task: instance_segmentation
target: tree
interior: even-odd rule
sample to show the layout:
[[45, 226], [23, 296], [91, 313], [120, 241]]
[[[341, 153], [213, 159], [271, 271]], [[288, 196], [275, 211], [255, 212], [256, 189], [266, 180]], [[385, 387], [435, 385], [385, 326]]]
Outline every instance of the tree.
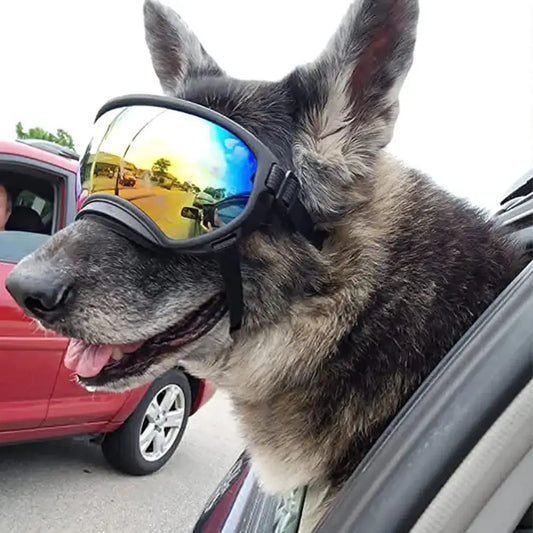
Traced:
[[152, 166], [152, 170], [153, 172], [157, 172], [162, 174], [166, 174], [168, 170], [171, 165], [172, 164], [170, 160], [166, 158], [159, 158], [154, 162]]
[[221, 200], [225, 198], [226, 194], [226, 189], [224, 188], [218, 188], [214, 190], [214, 194], [213, 197], [218, 200]]
[[39, 139], [52, 142], [69, 148], [75, 150], [73, 139], [71, 135], [63, 129], [57, 129], [55, 134], [39, 127], [29, 128], [29, 130], [25, 131], [21, 122], [18, 122], [15, 127], [17, 139]]
[[211, 196], [216, 200], [220, 200], [224, 198], [225, 196], [225, 188], [220, 188], [206, 187], [203, 192], [210, 195]]
[[65, 130], [58, 128], [56, 132], [57, 143], [70, 148], [74, 150], [74, 144], [72, 136], [67, 132]]

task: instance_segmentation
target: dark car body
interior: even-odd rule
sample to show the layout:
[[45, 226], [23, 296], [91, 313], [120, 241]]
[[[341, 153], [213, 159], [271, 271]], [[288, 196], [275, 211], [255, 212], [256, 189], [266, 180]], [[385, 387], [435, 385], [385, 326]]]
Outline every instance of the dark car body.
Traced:
[[[320, 533], [392, 533], [417, 532], [446, 533], [458, 531], [479, 532], [533, 532], [533, 262], [530, 262], [462, 338], [404, 406], [353, 474], [316, 530]], [[194, 529], [195, 533], [292, 533], [297, 532], [305, 500], [305, 488], [281, 499], [263, 494], [244, 452], [208, 501]], [[495, 217], [524, 247], [524, 252], [533, 260], [533, 170], [517, 181], [506, 195]]]

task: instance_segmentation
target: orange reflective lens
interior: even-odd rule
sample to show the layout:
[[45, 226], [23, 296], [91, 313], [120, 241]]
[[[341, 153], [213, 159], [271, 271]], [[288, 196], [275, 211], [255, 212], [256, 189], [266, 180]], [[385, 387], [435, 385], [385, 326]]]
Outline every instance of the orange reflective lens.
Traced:
[[248, 203], [257, 166], [256, 157], [244, 142], [228, 130], [206, 119], [184, 112], [152, 106], [134, 106], [115, 109], [102, 115], [95, 124], [95, 133], [80, 164], [81, 186], [90, 193], [109, 193], [130, 201], [152, 219], [169, 239], [189, 239], [214, 230], [230, 222], [240, 215]]

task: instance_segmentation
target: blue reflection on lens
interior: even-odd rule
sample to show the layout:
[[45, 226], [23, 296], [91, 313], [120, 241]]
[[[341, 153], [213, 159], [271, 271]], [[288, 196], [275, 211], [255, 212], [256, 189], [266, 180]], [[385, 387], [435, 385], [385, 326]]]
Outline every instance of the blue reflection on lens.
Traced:
[[247, 204], [249, 198], [249, 194], [240, 194], [225, 199], [213, 206], [214, 210], [214, 224], [217, 228], [227, 224], [239, 216], [244, 210]]
[[242, 199], [243, 195], [249, 195], [252, 189], [253, 183], [253, 178], [257, 169], [257, 162], [255, 156], [247, 146], [237, 137], [227, 130], [217, 125], [213, 125], [213, 134], [214, 140], [219, 148], [223, 152], [226, 163], [224, 173], [220, 178], [219, 182], [224, 183], [226, 190], [223, 196], [227, 200], [234, 196], [242, 196], [238, 203], [242, 203]]

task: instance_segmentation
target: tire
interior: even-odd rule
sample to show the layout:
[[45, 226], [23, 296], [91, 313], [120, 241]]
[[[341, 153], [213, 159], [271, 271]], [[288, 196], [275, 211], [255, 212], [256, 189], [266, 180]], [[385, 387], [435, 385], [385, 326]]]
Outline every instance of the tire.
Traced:
[[[113, 432], [106, 435], [102, 443], [102, 450], [105, 457], [111, 466], [124, 473], [139, 476], [150, 474], [157, 471], [170, 459], [181, 440], [187, 424], [191, 407], [191, 392], [188, 380], [184, 374], [176, 369], [172, 369], [154, 381], [134, 411], [121, 427]], [[165, 416], [165, 408], [170, 402], [170, 407]], [[145, 440], [142, 447], [140, 439]], [[169, 402], [175, 394], [175, 400]]]

